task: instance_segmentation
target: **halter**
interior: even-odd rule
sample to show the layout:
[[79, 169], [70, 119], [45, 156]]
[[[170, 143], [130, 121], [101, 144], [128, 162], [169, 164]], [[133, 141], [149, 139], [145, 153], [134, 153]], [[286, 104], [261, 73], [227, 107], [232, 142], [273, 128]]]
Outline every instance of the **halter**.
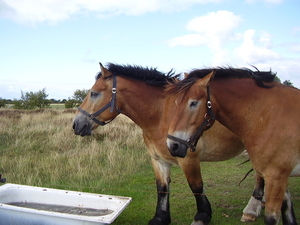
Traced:
[[94, 113], [89, 113], [82, 109], [83, 108], [78, 107], [78, 110], [86, 116], [91, 120], [92, 120], [101, 126], [103, 126], [111, 122], [113, 119], [107, 122], [103, 122], [99, 121], [96, 117], [106, 110], [106, 109], [110, 108], [110, 112], [112, 113], [116, 107], [117, 112], [120, 113], [122, 112], [117, 108], [116, 103], [116, 92], [117, 94], [116, 85], [117, 84], [116, 75], [113, 76], [113, 77], [113, 86], [111, 91], [112, 93], [112, 97], [109, 103], [108, 103], [103, 107], [101, 109]]
[[212, 124], [211, 125], [210, 120], [215, 120], [215, 118], [214, 114], [212, 110], [212, 104], [210, 100], [210, 89], [208, 85], [207, 88], [207, 99], [206, 103], [207, 111], [204, 116], [204, 120], [193, 136], [185, 141], [186, 140], [184, 140], [168, 134], [167, 137], [172, 140], [176, 141], [182, 144], [185, 144], [189, 149], [190, 147], [191, 152], [195, 152], [196, 150], [196, 146], [199, 138], [204, 129], [206, 130], [210, 128]]

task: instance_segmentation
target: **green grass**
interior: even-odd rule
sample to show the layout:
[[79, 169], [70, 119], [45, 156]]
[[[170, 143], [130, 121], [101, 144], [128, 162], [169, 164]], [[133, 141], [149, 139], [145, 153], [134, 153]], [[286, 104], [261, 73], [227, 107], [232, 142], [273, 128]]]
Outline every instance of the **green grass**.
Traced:
[[[242, 212], [248, 201], [253, 190], [254, 184], [254, 173], [250, 174], [246, 180], [242, 182], [240, 186], [238, 184], [250, 167], [249, 163], [238, 167], [236, 166], [244, 160], [239, 157], [224, 162], [212, 163], [202, 163], [203, 178], [205, 182], [206, 193], [213, 209], [213, 217], [210, 225], [228, 225], [243, 224], [240, 220]], [[129, 177], [123, 181], [124, 183], [108, 192], [110, 194], [124, 195], [133, 197], [133, 201], [130, 206], [126, 209], [116, 221], [115, 224], [133, 224], [132, 221], [140, 221], [135, 224], [147, 224], [147, 221], [152, 218], [156, 204], [155, 181], [150, 167], [132, 177]], [[172, 219], [172, 224], [190, 224], [196, 211], [194, 198], [189, 188], [181, 171], [177, 166], [172, 169], [172, 179], [170, 199]], [[293, 197], [294, 209], [297, 217], [300, 212], [300, 202], [299, 179], [295, 178], [291, 178], [289, 183], [290, 185], [290, 191]], [[247, 223], [249, 225], [258, 225], [263, 224], [263, 211], [262, 214], [255, 222]]]
[[65, 109], [65, 104], [61, 103], [63, 104], [50, 104], [50, 108], [55, 109]]
[[[132, 197], [132, 202], [113, 224], [119, 225], [146, 224], [154, 216], [157, 199], [154, 173], [151, 166], [150, 159], [141, 137], [141, 130], [131, 121], [122, 115], [108, 125], [98, 128], [91, 137], [80, 137], [74, 135], [71, 127], [74, 114], [70, 111], [49, 109], [40, 111], [21, 111], [2, 109], [0, 113], [0, 173], [11, 183], [88, 192]], [[254, 173], [250, 174], [246, 180], [238, 187], [239, 182], [251, 167], [249, 163], [237, 167], [237, 165], [245, 160], [245, 155], [227, 161], [215, 163], [202, 163], [202, 172], [207, 196], [211, 203], [213, 211], [212, 225], [226, 225], [243, 224], [240, 220], [242, 212], [250, 197], [254, 186]], [[196, 211], [195, 200], [179, 167], [173, 166], [171, 174], [171, 187], [170, 202], [172, 218], [172, 224], [191, 224]], [[289, 187], [293, 200], [296, 216], [300, 215], [300, 179], [290, 178]], [[263, 224], [263, 215], [257, 221], [247, 224], [252, 225]]]

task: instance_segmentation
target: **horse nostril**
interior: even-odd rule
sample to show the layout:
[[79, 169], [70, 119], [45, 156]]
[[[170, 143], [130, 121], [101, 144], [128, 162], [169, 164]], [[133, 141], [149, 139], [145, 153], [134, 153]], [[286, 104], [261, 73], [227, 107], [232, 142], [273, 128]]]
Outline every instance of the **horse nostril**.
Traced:
[[172, 143], [172, 144], [171, 148], [173, 152], [177, 152], [179, 149], [179, 144], [177, 143]]
[[74, 131], [76, 127], [76, 123], [74, 122], [72, 127], [73, 129]]

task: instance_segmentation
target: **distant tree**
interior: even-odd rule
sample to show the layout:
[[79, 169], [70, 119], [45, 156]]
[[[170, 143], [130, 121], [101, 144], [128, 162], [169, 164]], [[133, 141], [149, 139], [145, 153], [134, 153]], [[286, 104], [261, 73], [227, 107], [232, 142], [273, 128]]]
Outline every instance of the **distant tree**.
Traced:
[[289, 80], [286, 80], [282, 83], [287, 86], [291, 86], [294, 87], [293, 83]]
[[5, 99], [0, 98], [0, 108], [3, 107], [5, 107], [6, 101]]
[[15, 100], [14, 103], [14, 108], [19, 109], [27, 109], [42, 108], [49, 107], [51, 102], [50, 100], [46, 99], [48, 96], [48, 94], [46, 94], [46, 90], [45, 88], [37, 92], [29, 92], [23, 93], [25, 92], [21, 91], [21, 99], [19, 100]]
[[72, 97], [67, 100], [65, 99], [62, 100], [63, 103], [64, 101], [65, 107], [66, 108], [71, 108], [78, 107], [83, 101], [87, 94], [88, 94], [89, 90], [85, 89], [79, 90], [81, 89], [76, 89], [78, 90], [75, 90]]
[[13, 100], [9, 99], [6, 99], [6, 104], [12, 104]]
[[51, 105], [52, 104], [60, 103], [58, 102], [60, 101], [53, 98], [51, 98], [50, 101]]
[[81, 104], [88, 93], [89, 90], [85, 89], [80, 90], [78, 89], [76, 90], [75, 91], [72, 97], [73, 100], [74, 98], [75, 102], [76, 100], [78, 104]]

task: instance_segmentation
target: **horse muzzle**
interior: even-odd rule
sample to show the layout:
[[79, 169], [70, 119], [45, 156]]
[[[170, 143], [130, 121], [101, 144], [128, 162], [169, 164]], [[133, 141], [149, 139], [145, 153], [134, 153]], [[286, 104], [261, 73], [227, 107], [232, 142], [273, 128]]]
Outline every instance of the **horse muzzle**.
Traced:
[[93, 122], [85, 116], [79, 114], [74, 118], [73, 125], [73, 130], [76, 135], [85, 136], [91, 135], [92, 133], [93, 126]]
[[187, 145], [170, 139], [168, 137], [167, 141], [167, 145], [170, 152], [172, 156], [176, 157], [183, 158], [185, 157], [187, 153], [188, 147]]

